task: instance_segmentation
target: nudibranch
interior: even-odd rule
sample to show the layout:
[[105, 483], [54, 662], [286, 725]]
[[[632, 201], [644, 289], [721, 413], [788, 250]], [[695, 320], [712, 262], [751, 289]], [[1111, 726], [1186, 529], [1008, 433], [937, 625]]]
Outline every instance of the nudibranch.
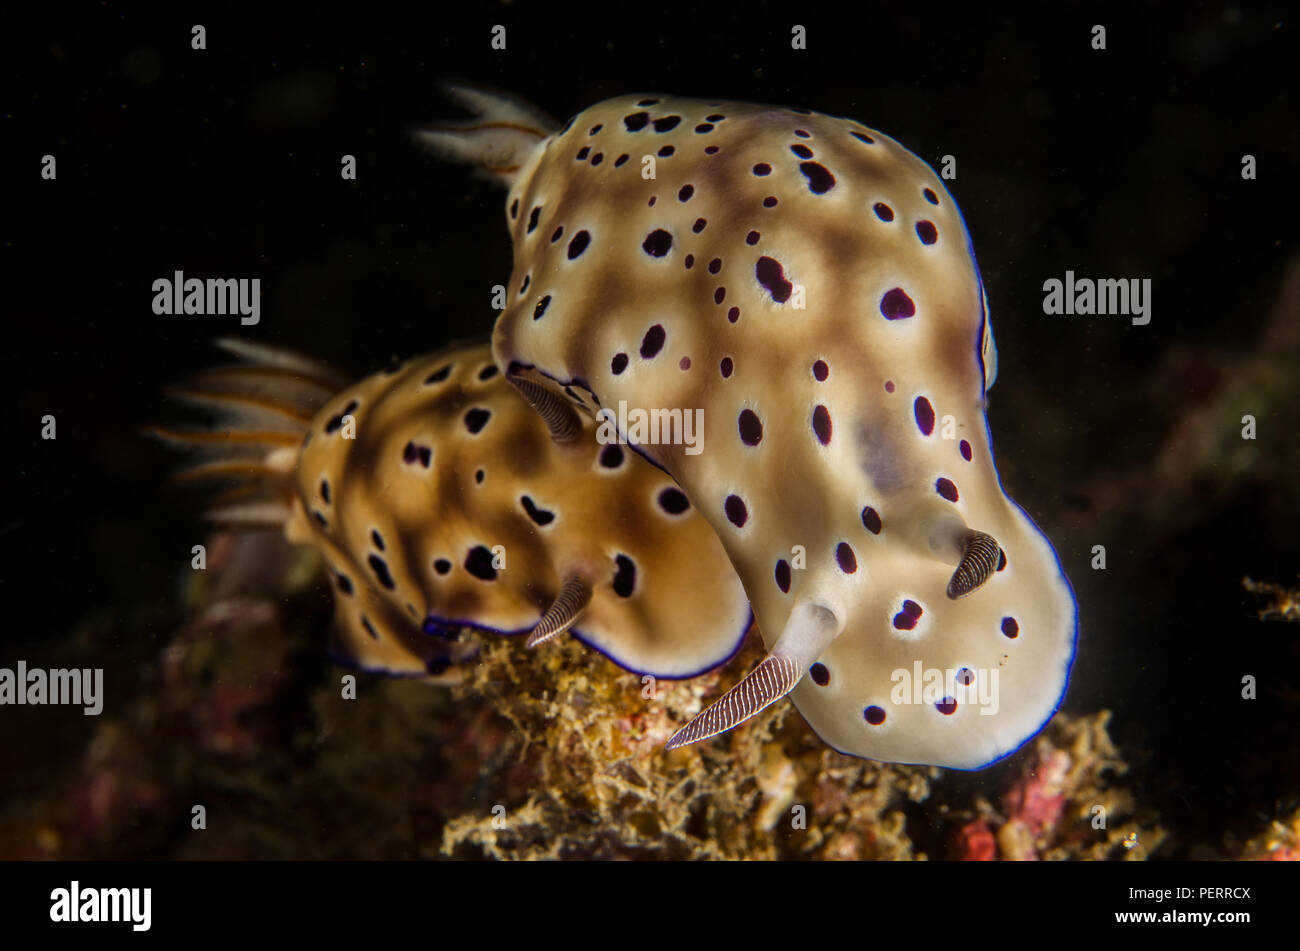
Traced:
[[181, 475], [243, 477], [251, 494], [208, 513], [220, 522], [282, 525], [289, 540], [319, 549], [334, 581], [337, 659], [363, 669], [451, 682], [458, 678], [454, 637], [464, 627], [505, 634], [528, 633], [531, 647], [567, 631], [629, 670], [665, 678], [687, 678], [722, 663], [738, 649], [753, 618], [743, 588], [712, 529], [669, 477], [623, 447], [597, 443], [592, 421], [577, 425], [563, 445], [552, 441], [546, 425], [496, 369], [488, 345], [461, 346], [407, 362], [344, 388], [335, 371], [297, 355], [242, 341], [222, 340], [243, 362], [204, 374], [175, 395], [220, 410], [222, 426], [211, 432], [152, 429], [170, 441], [207, 450], [209, 456]]
[[[478, 116], [417, 133], [434, 150], [475, 164], [507, 186], [506, 218], [514, 244], [513, 293], [493, 332], [495, 360], [561, 440], [580, 409], [618, 421], [619, 435], [670, 475], [717, 532], [750, 597], [768, 655], [750, 674], [676, 734], [670, 748], [721, 734], [787, 694], [814, 730], [836, 750], [885, 761], [978, 769], [1018, 749], [1049, 720], [1063, 699], [1077, 639], [1074, 595], [1050, 542], [1001, 488], [984, 411], [996, 359], [983, 288], [963, 218], [944, 184], [924, 162], [888, 136], [854, 121], [797, 109], [651, 95], [618, 97], [588, 108], [560, 127], [517, 100], [455, 86], [448, 92]], [[706, 432], [702, 453], [621, 426], [637, 410], [702, 410]]]

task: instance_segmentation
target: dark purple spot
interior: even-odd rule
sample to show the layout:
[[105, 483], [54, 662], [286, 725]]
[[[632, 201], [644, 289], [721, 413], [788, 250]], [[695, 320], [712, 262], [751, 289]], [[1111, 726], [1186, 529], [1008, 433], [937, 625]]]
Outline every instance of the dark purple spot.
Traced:
[[517, 217], [519, 203], [519, 199], [515, 198], [511, 203], [510, 212], [511, 218], [513, 219]]
[[525, 293], [530, 284], [531, 280], [531, 276], [529, 273], [525, 278], [521, 285], [518, 293], [521, 295]]
[[791, 585], [791, 569], [789, 564], [783, 558], [777, 561], [774, 574], [776, 583], [783, 593], [788, 593]]
[[689, 500], [681, 490], [675, 487], [665, 488], [659, 495], [658, 500], [660, 506], [668, 513], [674, 515], [679, 515], [687, 510], [690, 506]]
[[720, 286], [714, 290], [714, 301], [716, 305], [722, 303], [725, 297], [726, 291], [725, 287]]
[[331, 495], [330, 486], [328, 480], [322, 477], [319, 484], [319, 491], [323, 501], [327, 504], [331, 504]]
[[865, 528], [873, 534], [879, 534], [882, 529], [882, 521], [880, 516], [876, 510], [869, 506], [867, 506], [862, 509], [861, 518], [862, 522]]
[[371, 637], [376, 640], [381, 639], [376, 629], [370, 620], [365, 615], [361, 615], [360, 620], [364, 628]]
[[548, 294], [538, 300], [534, 310], [533, 319], [538, 321], [543, 316], [547, 309], [551, 300], [551, 295]]
[[923, 194], [926, 200], [932, 204], [937, 205], [939, 202], [936, 193], [930, 188], [927, 187], [923, 189]]
[[855, 573], [857, 569], [857, 562], [855, 553], [850, 545], [846, 542], [842, 542], [837, 545], [836, 554], [836, 559], [841, 571], [847, 574]]
[[590, 241], [590, 236], [586, 230], [582, 230], [575, 234], [568, 245], [567, 256], [571, 261], [583, 253], [587, 247]]
[[449, 560], [440, 558], [434, 561], [434, 568], [437, 573], [441, 575], [445, 575], [450, 572], [452, 565]]
[[800, 169], [808, 180], [810, 190], [815, 194], [823, 194], [830, 190], [837, 183], [831, 172], [819, 163], [809, 161], [800, 164]]
[[1007, 564], [1007, 559], [1004, 551], [1000, 549], [999, 552], [999, 562], [996, 570], [1000, 571], [1004, 570]]
[[614, 444], [603, 447], [599, 458], [601, 467], [612, 469], [618, 468], [624, 462], [624, 452], [621, 446]]
[[956, 502], [958, 499], [958, 491], [956, 486], [951, 480], [941, 477], [935, 483], [936, 492], [945, 499], [951, 502]]
[[957, 703], [955, 699], [951, 697], [945, 697], [935, 704], [937, 710], [942, 714], [947, 715], [951, 715], [956, 712], [957, 707]]
[[598, 124], [589, 129], [589, 136], [593, 136], [599, 132], [603, 128], [603, 124]]
[[773, 258], [762, 256], [756, 264], [756, 277], [760, 284], [768, 290], [773, 300], [782, 304], [790, 298], [793, 287], [792, 283], [786, 280], [782, 265]]
[[657, 104], [661, 101], [656, 98], [648, 98], [642, 100], [637, 103], [637, 106], [642, 107], [646, 107]]
[[681, 122], [681, 117], [676, 115], [662, 117], [654, 120], [653, 126], [656, 132], [662, 133], [670, 131], [676, 127]]
[[810, 138], [812, 135], [805, 130], [801, 129], [797, 129], [793, 131], [795, 135], [801, 138]]
[[616, 160], [614, 164], [615, 167], [620, 167], [627, 162], [629, 158], [629, 154], [623, 153]]
[[444, 381], [449, 376], [452, 366], [446, 365], [431, 373], [424, 381], [425, 386], [435, 383]]
[[313, 511], [314, 516], [322, 528], [328, 529], [328, 521], [322, 513], [318, 511]]
[[550, 238], [550, 242], [553, 243], [557, 242], [562, 236], [564, 229], [562, 225], [557, 227]]
[[790, 146], [790, 151], [802, 159], [810, 159], [814, 156], [812, 150], [801, 144], [797, 144]]
[[884, 388], [887, 393], [891, 393], [895, 392], [895, 385], [892, 380], [886, 380], [884, 384]]
[[640, 355], [647, 360], [656, 356], [663, 347], [667, 335], [661, 324], [654, 324], [646, 331], [640, 349]]
[[774, 196], [769, 196], [764, 199], [762, 203], [765, 208], [770, 208], [775, 207], [778, 203], [778, 199]]
[[825, 361], [818, 359], [813, 365], [812, 371], [815, 378], [818, 382], [823, 382], [828, 378], [829, 372], [829, 366]]
[[711, 122], [718, 122], [722, 121], [726, 118], [725, 115], [719, 114], [713, 114], [706, 117], [706, 121]]
[[643, 250], [648, 254], [654, 257], [662, 257], [671, 249], [673, 241], [670, 232], [663, 229], [656, 229], [648, 234], [642, 243]]
[[937, 230], [935, 226], [932, 222], [925, 220], [917, 222], [915, 229], [918, 236], [922, 242], [927, 245], [931, 245], [935, 243], [937, 239]]
[[858, 132], [850, 132], [853, 137], [866, 144], [874, 144], [874, 139]]
[[530, 234], [534, 231], [538, 224], [541, 207], [536, 205], [531, 211], [526, 231]]
[[487, 364], [479, 373], [477, 378], [481, 381], [486, 381], [496, 376], [499, 371], [495, 364]]
[[740, 316], [740, 310], [738, 306], [732, 306], [728, 312], [728, 320], [733, 323], [737, 322]]
[[746, 243], [751, 246], [756, 245], [760, 239], [760, 232], [751, 229], [746, 236]]
[[587, 146], [583, 146], [576, 155], [576, 160], [581, 161], [586, 159], [590, 152], [590, 148]]
[[638, 112], [624, 117], [623, 119], [625, 126], [629, 132], [637, 132], [644, 128], [648, 123], [650, 118], [648, 113], [644, 112]]
[[624, 598], [630, 597], [634, 593], [636, 581], [636, 566], [632, 559], [622, 553], [615, 557], [616, 570], [613, 582], [615, 593]]
[[701, 123], [696, 126], [694, 130], [697, 133], [702, 134], [710, 132], [715, 128], [711, 123]]
[[972, 450], [968, 441], [964, 439], [959, 442], [959, 449], [960, 453], [964, 459], [969, 462], [972, 458]]
[[468, 431], [472, 434], [476, 434], [480, 432], [489, 420], [491, 413], [489, 410], [482, 408], [473, 408], [466, 413], [464, 417], [464, 422]]
[[671, 157], [675, 152], [675, 147], [671, 145], [664, 145], [659, 149], [657, 154], [661, 157]]
[[626, 369], [628, 362], [628, 356], [624, 353], [620, 352], [613, 357], [611, 363], [611, 370], [614, 375], [619, 375]]
[[693, 254], [688, 254], [685, 256], [684, 263], [685, 267], [688, 269], [692, 268], [695, 260]]
[[648, 201], [648, 206], [652, 207], [656, 204], [657, 196], [651, 196]]
[[734, 368], [734, 364], [731, 357], [724, 357], [720, 362], [720, 371], [723, 378], [729, 378], [732, 374]]
[[975, 681], [975, 673], [969, 668], [963, 667], [957, 673], [955, 678], [956, 682], [964, 686], [968, 686]]
[[914, 402], [914, 413], [917, 425], [923, 435], [928, 436], [932, 434], [935, 422], [935, 415], [932, 406], [926, 397], [920, 395]]
[[893, 623], [894, 627], [900, 630], [912, 630], [923, 613], [922, 607], [915, 601], [909, 599], [904, 601], [901, 611], [894, 616]]
[[864, 708], [864, 718], [869, 725], [876, 726], [882, 725], [886, 718], [886, 714], [882, 707], [874, 705]]
[[679, 191], [678, 196], [679, 202], [686, 202], [693, 196], [694, 190], [693, 186], [689, 184], [685, 184]]
[[386, 547], [382, 536], [377, 529], [372, 529], [371, 538], [374, 544], [379, 551], [384, 551]]
[[528, 495], [523, 495], [520, 499], [521, 504], [529, 517], [533, 522], [540, 526], [544, 526], [550, 523], [554, 520], [555, 516], [553, 512], [538, 507]]
[[708, 271], [712, 274], [717, 274], [720, 270], [722, 266], [722, 262], [720, 258], [713, 258], [708, 265]]
[[816, 662], [810, 668], [809, 673], [815, 683], [819, 686], [827, 686], [829, 682], [830, 676], [826, 667], [821, 662]]
[[698, 234], [702, 232], [707, 225], [707, 220], [702, 217], [701, 218], [697, 218], [693, 224], [692, 229], [693, 233]]
[[689, 370], [691, 366], [691, 360], [689, 356], [683, 356], [679, 361], [679, 368], [683, 371]]
[[892, 208], [888, 205], [882, 202], [878, 202], [873, 207], [874, 212], [880, 220], [887, 222], [892, 221], [895, 217]]
[[912, 317], [915, 313], [915, 305], [909, 296], [900, 288], [893, 288], [882, 297], [880, 308], [883, 315], [888, 319], [892, 320]]
[[1017, 621], [1012, 617], [1003, 617], [1001, 624], [1001, 629], [1003, 634], [1007, 637], [1013, 639], [1018, 637], [1019, 631], [1019, 626]]
[[738, 416], [738, 426], [740, 437], [745, 444], [751, 446], [758, 445], [762, 438], [763, 432], [762, 424], [758, 416], [751, 409], [744, 409]]
[[742, 527], [747, 523], [748, 515], [747, 506], [739, 496], [732, 494], [727, 497], [724, 503], [724, 511], [729, 521], [738, 527]]
[[719, 151], [719, 147], [715, 145], [709, 145], [704, 150], [705, 154], [711, 155], [715, 154]]
[[603, 153], [598, 152], [591, 158], [591, 165], [594, 167], [600, 165], [603, 161]]
[[814, 410], [812, 423], [815, 434], [822, 445], [828, 445], [832, 435], [832, 421], [828, 409], [823, 405], [818, 405]]
[[368, 562], [372, 570], [382, 586], [389, 590], [393, 590], [396, 586], [385, 561], [379, 556], [375, 554], [371, 554], [368, 558]]
[[349, 577], [341, 573], [336, 573], [336, 581], [341, 592], [350, 597], [354, 592], [354, 587]]
[[771, 174], [771, 166], [766, 163], [758, 163], [753, 166], [752, 171], [754, 175], [762, 177]]
[[493, 554], [486, 546], [477, 545], [468, 552], [464, 565], [466, 569], [473, 577], [486, 581], [495, 581], [497, 576], [497, 571], [493, 565]]
[[333, 417], [329, 420], [324, 428], [324, 433], [328, 435], [334, 433], [342, 427], [344, 417], [352, 414], [359, 406], [358, 400], [353, 399], [346, 405], [341, 413]]

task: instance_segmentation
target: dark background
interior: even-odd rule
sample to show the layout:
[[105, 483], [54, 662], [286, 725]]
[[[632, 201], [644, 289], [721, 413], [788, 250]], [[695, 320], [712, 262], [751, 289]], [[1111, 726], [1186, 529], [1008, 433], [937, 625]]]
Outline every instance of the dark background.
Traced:
[[[88, 616], [113, 617], [89, 649], [121, 684], [176, 624], [176, 592], [200, 533], [194, 498], [164, 485], [176, 459], [137, 434], [141, 424], [177, 418], [159, 390], [216, 360], [210, 338], [235, 332], [320, 355], [357, 374], [491, 328], [490, 287], [507, 279], [511, 259], [501, 191], [419, 151], [407, 135], [415, 124], [454, 115], [435, 83], [453, 76], [515, 92], [562, 119], [608, 96], [640, 91], [777, 103], [853, 117], [892, 135], [934, 166], [948, 152], [958, 157], [954, 183], [987, 287], [1001, 363], [988, 411], [1004, 486], [1053, 538], [1080, 600], [1081, 639], [1067, 711], [1115, 710], [1112, 732], [1169, 825], [1186, 830], [1173, 854], [1296, 803], [1299, 654], [1294, 627], [1259, 624], [1241, 577], [1292, 582], [1300, 568], [1300, 515], [1295, 506], [1297, 413], [1245, 391], [1243, 412], [1258, 412], [1261, 438], [1244, 473], [1210, 455], [1189, 486], [1167, 465], [1172, 436], [1255, 360], [1279, 357], [1278, 328], [1300, 318], [1284, 281], [1296, 250], [1297, 46], [1287, 4], [1182, 4], [942, 9], [754, 3], [725, 8], [655, 4], [584, 8], [507, 4], [287, 15], [260, 5], [197, 13], [143, 12], [131, 4], [76, 7], [4, 31], [4, 381], [0, 602], [6, 606], [0, 664], [43, 663]], [[244, 330], [235, 317], [154, 316], [150, 283], [179, 269], [191, 275], [262, 278], [262, 323]], [[1151, 278], [1152, 323], [1134, 328], [1126, 318], [1044, 317], [1042, 283], [1070, 269], [1080, 276]], [[44, 745], [15, 735], [14, 719], [0, 709], [0, 794], [39, 796], [41, 777], [83, 744], [90, 718], [64, 716]], [[1264, 678], [1257, 702], [1237, 700], [1244, 672]], [[1092, 545], [1108, 546], [1108, 571], [1089, 570]], [[357, 155], [359, 180], [339, 179], [342, 154]], [[809, 50], [790, 50], [791, 24], [807, 26]], [[42, 154], [58, 157], [58, 181], [39, 179]], [[508, 27], [508, 51], [488, 48], [494, 23]], [[1207, 416], [1235, 438], [1240, 412]], [[1242, 154], [1257, 156], [1258, 181], [1240, 179]], [[58, 418], [58, 441], [40, 440], [42, 415]], [[190, 26], [207, 26], [207, 51], [190, 49]], [[1107, 50], [1090, 49], [1092, 24], [1107, 26]], [[984, 773], [949, 780], [978, 788]]]

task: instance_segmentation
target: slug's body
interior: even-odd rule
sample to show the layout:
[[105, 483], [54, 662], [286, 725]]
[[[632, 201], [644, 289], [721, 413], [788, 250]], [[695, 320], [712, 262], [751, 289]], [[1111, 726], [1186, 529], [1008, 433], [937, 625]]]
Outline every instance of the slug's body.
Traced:
[[507, 219], [514, 241], [513, 295], [492, 338], [497, 363], [558, 429], [570, 408], [704, 411], [704, 451], [623, 432], [641, 453], [670, 473], [715, 530], [749, 594], [770, 656], [740, 685], [690, 724], [670, 745], [692, 742], [730, 728], [787, 693], [821, 737], [839, 750], [877, 759], [976, 768], [1014, 751], [1049, 719], [1063, 696], [1073, 656], [1076, 624], [1074, 599], [1051, 545], [1000, 487], [984, 413], [985, 392], [995, 375], [995, 354], [981, 283], [962, 217], [943, 184], [923, 162], [890, 138], [850, 120], [754, 104], [633, 96], [598, 103], [557, 130], [520, 105], [477, 92], [453, 91], [483, 116], [475, 125], [424, 132], [429, 143], [460, 158], [476, 158], [508, 186]]
[[[246, 420], [222, 433], [222, 446], [254, 446], [234, 467], [265, 482], [268, 473], [281, 473], [270, 494], [280, 497], [215, 513], [219, 517], [283, 521], [288, 538], [321, 551], [334, 579], [339, 658], [368, 670], [454, 679], [454, 632], [466, 626], [506, 634], [533, 632], [539, 641], [568, 630], [628, 669], [669, 678], [691, 676], [722, 662], [737, 649], [751, 618], [745, 594], [713, 532], [668, 477], [629, 451], [597, 443], [590, 421], [562, 448], [551, 441], [546, 426], [497, 371], [486, 345], [447, 350], [368, 378], [320, 402], [307, 423], [271, 432]], [[238, 345], [252, 363], [226, 371], [266, 372], [281, 353]], [[206, 402], [238, 407], [229, 384], [215, 394], [209, 373]], [[307, 377], [306, 364], [280, 373], [277, 392], [284, 392], [284, 375]], [[263, 407], [279, 405], [264, 394]]]

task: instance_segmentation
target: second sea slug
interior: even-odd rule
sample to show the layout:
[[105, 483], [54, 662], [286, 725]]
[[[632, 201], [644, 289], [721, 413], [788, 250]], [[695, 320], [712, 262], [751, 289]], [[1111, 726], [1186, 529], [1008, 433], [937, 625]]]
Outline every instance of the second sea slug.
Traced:
[[247, 494], [209, 514], [220, 522], [282, 525], [289, 540], [319, 549], [334, 581], [336, 616], [335, 655], [343, 662], [371, 671], [455, 681], [457, 650], [449, 641], [463, 628], [528, 636], [532, 646], [567, 632], [631, 671], [667, 678], [691, 677], [723, 662], [737, 650], [752, 618], [744, 591], [713, 531], [669, 477], [623, 447], [597, 443], [591, 420], [576, 425], [562, 446], [551, 440], [546, 426], [497, 370], [487, 345], [461, 346], [412, 360], [344, 388], [337, 373], [313, 361], [264, 346], [229, 340], [220, 343], [244, 361], [203, 374], [176, 395], [218, 411], [222, 424], [210, 431], [153, 428], [155, 434], [205, 455], [187, 474], [237, 479]]

